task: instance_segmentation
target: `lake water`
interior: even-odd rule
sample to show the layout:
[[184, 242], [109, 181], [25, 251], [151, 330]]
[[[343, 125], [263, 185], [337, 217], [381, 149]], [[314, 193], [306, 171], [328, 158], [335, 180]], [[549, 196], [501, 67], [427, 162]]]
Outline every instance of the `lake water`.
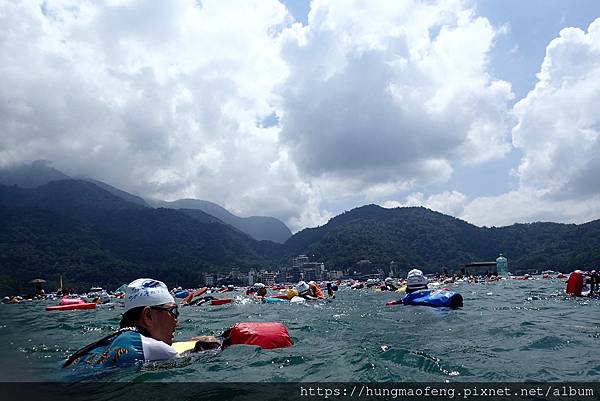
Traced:
[[[600, 299], [568, 298], [564, 294], [565, 281], [540, 279], [526, 281], [508, 280], [496, 283], [456, 284], [449, 288], [464, 295], [464, 307], [456, 310], [440, 310], [424, 307], [402, 306], [384, 306], [386, 301], [399, 298], [397, 293], [341, 288], [334, 301], [306, 305], [284, 304], [262, 304], [247, 300], [239, 293], [235, 304], [216, 306], [205, 305], [181, 308], [180, 326], [176, 333], [176, 342], [197, 335], [218, 335], [234, 323], [246, 321], [283, 321], [288, 328], [296, 345], [287, 349], [263, 350], [249, 346], [233, 346], [222, 352], [209, 352], [178, 360], [175, 364], [155, 364], [119, 370], [101, 378], [110, 381], [202, 381], [215, 382], [264, 381], [336, 382], [413, 381], [455, 382], [474, 381], [598, 381], [600, 377], [600, 359], [597, 354], [600, 344]], [[45, 312], [45, 306], [58, 302], [43, 301], [16, 305], [0, 305], [0, 354], [2, 361], [0, 375], [1, 381], [65, 381], [78, 380], [72, 370], [60, 368], [61, 363], [73, 351], [117, 329], [122, 308], [103, 305], [93, 311]]]

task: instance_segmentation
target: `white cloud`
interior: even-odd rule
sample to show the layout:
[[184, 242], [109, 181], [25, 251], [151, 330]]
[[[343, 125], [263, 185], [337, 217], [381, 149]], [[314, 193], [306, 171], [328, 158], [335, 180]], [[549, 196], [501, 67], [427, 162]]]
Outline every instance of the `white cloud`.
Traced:
[[[0, 165], [46, 158], [65, 173], [92, 176], [141, 195], [171, 199], [190, 196], [217, 202], [243, 215], [266, 214], [283, 219], [293, 230], [326, 222], [346, 200], [376, 202], [391, 206], [420, 204], [479, 224], [496, 225], [535, 220], [584, 221], [600, 216], [598, 205], [600, 157], [600, 114], [600, 19], [585, 30], [566, 28], [550, 43], [534, 89], [510, 111], [511, 85], [492, 76], [488, 56], [498, 35], [506, 35], [510, 25], [495, 27], [460, 1], [345, 2], [313, 0], [308, 25], [294, 24], [282, 3], [266, 0], [232, 2], [183, 0], [165, 3], [146, 0], [85, 2], [58, 1], [0, 2]], [[516, 171], [520, 187], [501, 196], [473, 199], [449, 187], [427, 197], [417, 191], [449, 180], [459, 164], [478, 169], [486, 161], [505, 157], [515, 147], [524, 155]]]
[[487, 70], [488, 57], [496, 32], [486, 19], [475, 16], [459, 2], [424, 3], [415, 1], [395, 2], [350, 2], [341, 7], [339, 2], [315, 1], [312, 5], [308, 26], [284, 31], [283, 54], [290, 67], [290, 76], [281, 88], [283, 107], [281, 140], [288, 147], [300, 171], [314, 178], [359, 183], [365, 194], [379, 191], [382, 186], [406, 188], [417, 184], [448, 180], [455, 163], [476, 163], [504, 156], [510, 149], [509, 137], [510, 119], [507, 106], [512, 96], [509, 83], [492, 79]]
[[446, 191], [442, 193], [435, 194], [425, 198], [424, 194], [420, 192], [412, 193], [407, 196], [406, 197], [404, 202], [390, 200], [382, 203], [382, 206], [388, 208], [422, 206], [448, 215], [457, 216], [461, 216], [469, 200], [467, 196], [457, 191]]
[[577, 28], [567, 28], [562, 30], [559, 37], [551, 41], [547, 48], [535, 88], [523, 99], [515, 105], [514, 111], [518, 119], [518, 124], [513, 130], [513, 142], [524, 154], [517, 171], [523, 187], [547, 189], [549, 197], [562, 199], [565, 195], [575, 197], [593, 195], [600, 192], [600, 183], [597, 173], [600, 162], [600, 115], [597, 108], [600, 103], [600, 18], [589, 26], [587, 33]]
[[279, 55], [278, 33], [292, 21], [285, 7], [276, 1], [234, 2], [179, 0], [174, 2], [132, 1], [82, 2], [55, 1], [0, 2], [0, 165], [43, 159], [53, 160], [55, 166], [69, 174], [93, 177], [142, 195], [170, 199], [187, 196], [215, 201], [246, 214], [274, 214], [283, 219], [299, 218], [303, 206], [314, 202], [278, 145], [278, 127], [262, 127], [259, 122], [277, 111], [273, 88], [286, 77], [287, 67]]

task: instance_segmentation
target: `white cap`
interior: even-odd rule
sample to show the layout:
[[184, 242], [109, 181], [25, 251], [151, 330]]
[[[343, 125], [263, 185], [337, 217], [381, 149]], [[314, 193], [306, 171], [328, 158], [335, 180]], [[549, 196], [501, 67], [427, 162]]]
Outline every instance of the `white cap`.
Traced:
[[316, 285], [316, 282], [312, 280], [308, 282], [309, 286], [312, 285]]
[[124, 313], [134, 308], [142, 306], [156, 306], [175, 302], [166, 285], [161, 281], [145, 278], [132, 281], [127, 287], [125, 299], [125, 308]]
[[301, 281], [296, 284], [295, 289], [301, 294], [309, 290], [309, 286], [305, 281]]
[[424, 276], [422, 271], [418, 269], [413, 269], [408, 273], [407, 282], [407, 286], [410, 287], [416, 287], [427, 286], [428, 282], [428, 278]]
[[257, 289], [264, 288], [266, 287], [265, 284], [258, 282], [260, 283], [257, 283], [253, 284], [252, 288]]
[[385, 278], [384, 282], [387, 283], [395, 281], [390, 277], [386, 277], [388, 278]]

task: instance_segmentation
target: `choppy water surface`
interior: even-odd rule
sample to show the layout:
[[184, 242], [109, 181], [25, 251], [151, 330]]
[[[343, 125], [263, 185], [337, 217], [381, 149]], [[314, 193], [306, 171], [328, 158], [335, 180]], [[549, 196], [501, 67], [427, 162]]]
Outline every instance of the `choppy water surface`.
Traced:
[[[206, 305], [181, 308], [180, 326], [176, 334], [176, 342], [197, 335], [218, 335], [234, 323], [245, 321], [284, 321], [296, 345], [288, 349], [264, 350], [248, 346], [234, 346], [222, 352], [210, 352], [180, 359], [174, 364], [159, 364], [120, 370], [100, 379], [112, 381], [208, 381], [212, 382], [267, 381], [543, 381], [597, 381], [600, 377], [600, 360], [597, 356], [600, 343], [600, 299], [571, 299], [563, 296], [564, 282], [556, 280], [517, 281], [509, 280], [497, 283], [457, 284], [450, 288], [463, 294], [465, 306], [457, 310], [437, 310], [432, 308], [407, 306], [384, 306], [386, 301], [398, 298], [398, 294], [341, 288], [334, 301], [307, 305], [281, 304], [262, 304], [240, 299], [235, 304], [219, 306]], [[61, 362], [75, 350], [111, 332], [119, 326], [121, 308], [102, 305], [97, 310], [46, 312], [44, 306], [57, 303], [51, 301], [14, 305], [0, 305], [0, 381], [50, 381], [77, 380], [72, 371], [60, 369]]]

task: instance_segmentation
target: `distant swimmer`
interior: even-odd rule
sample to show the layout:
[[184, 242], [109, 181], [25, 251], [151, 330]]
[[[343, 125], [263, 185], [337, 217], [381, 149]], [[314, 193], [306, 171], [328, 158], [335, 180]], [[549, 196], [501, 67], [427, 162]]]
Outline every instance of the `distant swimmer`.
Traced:
[[257, 296], [263, 297], [267, 294], [267, 290], [266, 286], [262, 283], [255, 283], [246, 291], [246, 295], [249, 295], [254, 294]]
[[[125, 301], [125, 310], [122, 317], [119, 330], [77, 351], [64, 363], [63, 368], [71, 365], [104, 368], [129, 365], [139, 362], [168, 360], [177, 356], [178, 352], [172, 347], [174, 332], [178, 322], [179, 313], [177, 304], [165, 284], [157, 280], [145, 278], [135, 280], [127, 286]], [[202, 338], [202, 342], [213, 343], [212, 339]]]
[[412, 269], [408, 274], [407, 278], [407, 282], [406, 293], [410, 293], [428, 288], [428, 284], [429, 280], [424, 275], [422, 271], [418, 269]]
[[328, 282], [327, 285], [327, 289], [328, 297], [332, 299], [335, 299], [335, 295], [334, 288], [332, 285], [332, 283]]
[[295, 290], [298, 292], [298, 296], [305, 299], [310, 300], [318, 299], [317, 298], [314, 293], [311, 289], [310, 285], [308, 284], [304, 281], [300, 281], [295, 285]]
[[312, 296], [318, 299], [324, 299], [324, 295], [322, 290], [319, 285], [317, 285], [315, 281], [310, 281], [308, 284], [310, 293]]

